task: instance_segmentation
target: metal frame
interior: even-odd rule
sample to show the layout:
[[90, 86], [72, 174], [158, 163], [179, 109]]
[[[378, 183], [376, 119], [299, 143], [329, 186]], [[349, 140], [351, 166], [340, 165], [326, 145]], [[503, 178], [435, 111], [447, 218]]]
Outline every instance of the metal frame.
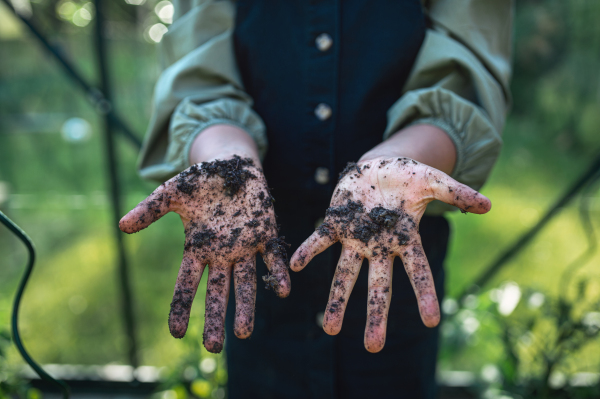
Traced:
[[81, 73], [49, 42], [41, 31], [27, 18], [16, 11], [9, 0], [2, 0], [28, 28], [43, 48], [49, 52], [62, 68], [66, 75], [70, 77], [86, 95], [98, 113], [103, 116], [103, 130], [105, 142], [107, 181], [110, 191], [110, 199], [112, 207], [111, 224], [118, 253], [118, 270], [119, 284], [122, 300], [122, 315], [126, 334], [128, 341], [128, 360], [132, 366], [137, 367], [138, 363], [136, 329], [133, 307], [133, 298], [129, 276], [129, 270], [126, 252], [118, 225], [122, 212], [119, 177], [118, 158], [115, 149], [115, 141], [114, 132], [117, 131], [137, 149], [141, 148], [141, 142], [119, 115], [111, 103], [110, 88], [110, 77], [106, 62], [106, 43], [104, 33], [104, 0], [94, 0], [96, 10], [94, 42], [96, 53], [100, 88], [96, 88], [83, 78]]

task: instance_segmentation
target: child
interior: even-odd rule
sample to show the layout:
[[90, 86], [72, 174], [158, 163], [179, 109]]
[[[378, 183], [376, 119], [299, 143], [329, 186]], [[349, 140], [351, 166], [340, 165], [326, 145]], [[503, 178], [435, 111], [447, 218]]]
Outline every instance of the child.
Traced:
[[[168, 181], [120, 221], [123, 231], [137, 232], [171, 210], [180, 214], [186, 229], [186, 244], [169, 320], [172, 335], [182, 338], [187, 327], [190, 306], [205, 265], [209, 267], [204, 342], [209, 351], [221, 351], [226, 324], [230, 398], [431, 398], [436, 396], [435, 371], [438, 341], [439, 303], [443, 296], [443, 265], [450, 229], [442, 213], [450, 208], [434, 198], [473, 213], [487, 213], [491, 205], [488, 199], [474, 191], [482, 186], [498, 156], [509, 97], [508, 88], [512, 6], [509, 0], [378, 0], [289, 0], [175, 1], [175, 21], [161, 44], [164, 71], [157, 83], [151, 122], [141, 155], [140, 172], [142, 177]], [[291, 260], [291, 269], [304, 272], [287, 274], [284, 238], [297, 250]], [[256, 290], [256, 273], [277, 295], [288, 299], [278, 301], [265, 289]], [[226, 313], [231, 275], [236, 293]], [[261, 251], [266, 265], [254, 258]], [[276, 222], [269, 187], [275, 200]], [[370, 263], [361, 269], [364, 257]]]

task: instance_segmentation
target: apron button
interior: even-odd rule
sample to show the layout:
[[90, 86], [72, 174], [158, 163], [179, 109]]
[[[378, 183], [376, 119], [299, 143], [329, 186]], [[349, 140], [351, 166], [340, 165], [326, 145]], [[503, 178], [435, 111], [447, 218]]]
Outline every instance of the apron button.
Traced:
[[331, 48], [333, 41], [330, 35], [329, 35], [325, 33], [321, 33], [315, 40], [316, 46], [320, 51], [324, 52]]
[[314, 112], [316, 116], [319, 120], [324, 121], [330, 118], [332, 114], [332, 110], [330, 106], [324, 103], [319, 103], [321, 104], [318, 104], [314, 111]]
[[329, 169], [324, 167], [318, 167], [315, 172], [315, 181], [319, 184], [324, 185], [328, 183], [329, 183]]

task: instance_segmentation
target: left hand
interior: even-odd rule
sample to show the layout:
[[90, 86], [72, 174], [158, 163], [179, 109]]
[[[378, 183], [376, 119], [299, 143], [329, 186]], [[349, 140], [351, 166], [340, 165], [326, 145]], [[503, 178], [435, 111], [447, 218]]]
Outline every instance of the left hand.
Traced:
[[417, 297], [421, 318], [426, 326], [434, 327], [440, 322], [440, 313], [432, 275], [423, 249], [418, 231], [419, 223], [428, 203], [436, 199], [455, 206], [466, 212], [481, 214], [488, 212], [492, 206], [489, 199], [438, 170], [409, 158], [378, 157], [358, 164], [348, 164], [336, 188], [324, 222], [295, 252], [291, 260], [291, 270], [301, 271], [313, 257], [339, 240], [343, 245], [342, 252], [332, 284], [323, 324], [326, 333], [336, 335], [341, 329], [347, 303], [364, 258], [369, 259], [369, 287], [367, 311], [367, 322], [364, 341], [366, 349], [370, 352], [379, 352], [385, 344], [387, 320], [392, 291], [392, 268], [394, 257], [400, 256]]

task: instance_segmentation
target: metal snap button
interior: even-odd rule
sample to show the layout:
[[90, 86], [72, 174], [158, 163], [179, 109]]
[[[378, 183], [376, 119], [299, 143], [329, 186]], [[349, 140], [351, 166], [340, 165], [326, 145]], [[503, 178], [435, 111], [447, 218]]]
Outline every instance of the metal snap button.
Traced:
[[316, 106], [314, 113], [319, 120], [324, 121], [330, 118], [332, 114], [332, 110], [330, 106], [324, 103], [321, 103]]
[[331, 37], [331, 36], [326, 33], [321, 33], [315, 40], [316, 46], [320, 51], [324, 52], [331, 48], [333, 41]]
[[318, 167], [315, 172], [315, 181], [319, 184], [325, 185], [325, 184], [329, 183], [329, 169], [324, 167]]

